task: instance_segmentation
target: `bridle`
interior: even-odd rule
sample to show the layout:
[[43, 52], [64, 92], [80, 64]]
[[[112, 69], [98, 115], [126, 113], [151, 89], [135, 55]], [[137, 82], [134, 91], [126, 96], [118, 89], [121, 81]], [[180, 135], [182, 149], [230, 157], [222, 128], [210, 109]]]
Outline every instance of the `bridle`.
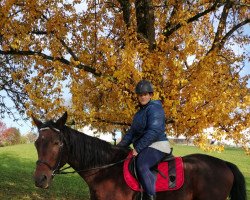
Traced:
[[53, 127], [45, 127], [40, 129], [39, 128], [39, 132], [47, 130], [53, 130], [59, 134], [60, 138], [59, 155], [57, 161], [53, 167], [47, 162], [42, 160], [39, 160], [39, 158], [36, 162], [36, 165], [40, 165], [43, 164], [49, 168], [52, 172], [52, 177], [54, 177], [60, 170], [60, 166], [62, 158], [62, 151], [64, 144], [62, 139], [61, 132], [60, 130]]
[[[126, 158], [116, 162], [109, 164], [101, 166], [88, 169], [80, 170], [76, 170], [68, 172], [65, 172], [65, 170], [71, 168], [71, 166], [66, 167], [62, 169], [60, 169], [60, 166], [62, 158], [62, 152], [64, 144], [63, 141], [61, 134], [61, 132], [59, 129], [52, 127], [46, 127], [39, 129], [39, 132], [46, 130], [53, 130], [59, 134], [60, 135], [60, 139], [59, 154], [56, 164], [52, 167], [48, 162], [41, 160], [37, 160], [36, 165], [40, 165], [43, 164], [47, 166], [52, 172], [52, 177], [53, 177], [57, 174], [66, 174], [82, 172], [86, 172], [90, 171], [103, 169], [111, 167], [123, 162], [130, 158]], [[94, 173], [89, 176], [96, 174], [97, 173]]]

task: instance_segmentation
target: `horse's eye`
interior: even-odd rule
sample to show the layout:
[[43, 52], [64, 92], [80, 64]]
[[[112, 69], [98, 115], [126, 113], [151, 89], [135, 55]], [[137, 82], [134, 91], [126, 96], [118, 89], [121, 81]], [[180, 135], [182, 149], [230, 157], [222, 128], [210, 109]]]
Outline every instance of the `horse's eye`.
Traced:
[[60, 142], [59, 141], [55, 141], [54, 144], [55, 145], [59, 145]]

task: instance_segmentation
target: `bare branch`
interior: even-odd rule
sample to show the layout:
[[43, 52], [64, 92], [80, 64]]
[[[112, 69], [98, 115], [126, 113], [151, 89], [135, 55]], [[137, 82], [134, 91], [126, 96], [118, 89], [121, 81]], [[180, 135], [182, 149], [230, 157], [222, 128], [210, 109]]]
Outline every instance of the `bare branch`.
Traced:
[[[220, 3], [220, 0], [217, 0], [211, 7], [204, 11], [200, 13], [199, 13], [192, 17], [187, 20], [187, 23], [191, 23], [198, 20], [200, 18], [211, 12], [216, 10], [218, 8], [224, 4]], [[179, 23], [171, 27], [171, 23], [167, 23], [164, 33], [163, 33], [166, 38], [167, 40], [171, 34], [172, 35], [175, 31], [176, 31], [183, 26], [181, 23]], [[177, 12], [173, 10], [172, 16], [173, 14], [174, 16], [174, 12]]]
[[222, 39], [219, 46], [220, 46], [221, 49], [223, 47], [225, 43], [234, 32], [243, 26], [249, 23], [250, 23], [250, 19], [247, 19], [243, 21], [235, 26], [229, 31], [228, 31], [224, 37]]
[[[33, 56], [39, 56], [43, 58], [44, 59], [52, 61], [58, 61], [64, 64], [68, 65], [72, 64], [68, 60], [62, 57], [55, 57], [45, 54], [41, 52], [27, 51], [21, 51], [15, 50], [11, 49], [13, 50], [5, 51], [0, 50], [0, 54], [5, 55], [16, 55]], [[94, 75], [99, 77], [100, 75], [101, 77], [101, 73], [97, 72], [93, 67], [87, 65], [79, 64], [76, 67], [76, 68], [81, 69]]]
[[247, 19], [234, 26], [231, 30], [226, 33], [224, 37], [222, 35], [221, 38], [222, 36], [221, 40], [219, 40], [216, 42], [214, 42], [211, 48], [208, 52], [207, 54], [208, 54], [212, 51], [217, 48], [219, 50], [223, 48], [224, 46], [224, 45], [231, 35], [237, 30], [243, 26], [249, 23], [250, 23], [250, 19]]

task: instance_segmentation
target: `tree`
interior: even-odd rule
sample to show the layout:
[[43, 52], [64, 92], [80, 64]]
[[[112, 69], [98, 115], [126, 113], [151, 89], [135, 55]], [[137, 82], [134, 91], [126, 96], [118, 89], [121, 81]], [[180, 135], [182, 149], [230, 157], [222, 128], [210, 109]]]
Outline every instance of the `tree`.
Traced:
[[3, 133], [7, 128], [6, 129], [6, 124], [1, 121], [0, 122], [0, 147], [3, 146], [3, 139], [2, 135]]
[[[243, 1], [220, 0], [208, 1], [178, 1], [140, 0], [130, 1], [124, 0], [110, 1], [98, 0], [82, 1], [78, 0], [66, 1], [18, 0], [1, 2], [0, 55], [5, 58], [3, 67], [7, 66], [9, 59], [17, 69], [11, 75], [12, 82], [18, 82], [25, 93], [27, 100], [19, 103], [25, 106], [29, 115], [33, 112], [50, 118], [57, 115], [67, 109], [78, 126], [89, 124], [101, 131], [110, 131], [127, 128], [135, 111], [136, 98], [133, 91], [136, 83], [142, 78], [151, 80], [155, 86], [156, 90], [155, 98], [161, 99], [168, 118], [175, 123], [167, 125], [167, 132], [178, 136], [182, 134], [188, 137], [196, 137], [196, 141], [204, 147], [205, 137], [202, 130], [213, 126], [215, 130], [213, 137], [220, 140], [223, 136], [234, 139], [238, 143], [246, 144], [249, 133], [242, 134], [243, 130], [250, 125], [249, 109], [250, 101], [249, 89], [247, 85], [250, 75], [240, 76], [240, 72], [246, 67], [244, 63], [249, 59], [249, 54], [244, 50], [245, 46], [249, 44], [249, 36], [243, 30], [250, 21], [248, 10], [250, 5]], [[69, 109], [64, 107], [63, 91], [64, 87], [68, 87], [72, 96], [72, 105]], [[242, 53], [235, 53], [232, 49], [235, 44], [243, 49]], [[68, 84], [63, 84], [66, 79]]]
[[4, 145], [5, 146], [19, 144], [22, 142], [21, 137], [20, 131], [18, 129], [14, 128], [11, 127], [11, 128], [6, 129], [3, 133], [2, 135], [3, 141], [2, 141]]
[[6, 129], [6, 124], [4, 122], [0, 121], [0, 136]]
[[30, 132], [24, 136], [27, 138], [27, 142], [30, 143], [34, 143], [37, 138], [37, 134]]
[[[25, 104], [28, 100], [28, 95], [25, 91], [25, 89], [24, 85], [28, 83], [29, 83], [29, 81], [26, 75], [28, 73], [24, 72], [20, 73], [19, 74], [21, 66], [16, 65], [16, 64], [9, 55], [4, 56], [2, 54], [0, 57], [0, 78], [1, 76], [0, 83], [0, 91], [2, 91], [2, 93], [0, 93], [0, 116], [4, 118], [4, 114], [7, 114], [13, 118], [16, 119], [15, 115], [14, 115], [10, 106], [9, 107], [7, 102], [11, 100], [14, 105], [15, 109], [18, 110], [20, 115], [23, 116], [25, 113]], [[8, 99], [5, 98], [8, 97]]]

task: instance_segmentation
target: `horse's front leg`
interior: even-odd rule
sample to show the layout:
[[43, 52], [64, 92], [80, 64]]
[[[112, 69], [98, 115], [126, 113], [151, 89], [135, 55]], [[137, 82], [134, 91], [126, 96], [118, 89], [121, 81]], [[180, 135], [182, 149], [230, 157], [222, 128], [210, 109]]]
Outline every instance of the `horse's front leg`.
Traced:
[[[126, 187], [120, 187], [117, 185], [110, 184], [112, 185], [110, 185], [107, 183], [104, 184], [96, 185], [95, 188], [89, 188], [90, 194], [90, 200], [135, 200], [136, 198], [136, 193]], [[108, 187], [107, 187], [108, 185], [110, 186]]]
[[90, 178], [84, 180], [88, 183], [90, 194], [90, 199], [93, 200], [135, 200], [136, 193], [129, 188], [126, 183], [123, 177], [123, 173], [122, 168], [121, 166], [117, 166], [112, 168], [112, 173], [109, 168], [105, 171], [101, 173], [99, 172], [96, 176], [92, 176], [90, 180]]
[[98, 198], [96, 193], [93, 189], [89, 189], [90, 193], [90, 200], [99, 200], [99, 198]]

